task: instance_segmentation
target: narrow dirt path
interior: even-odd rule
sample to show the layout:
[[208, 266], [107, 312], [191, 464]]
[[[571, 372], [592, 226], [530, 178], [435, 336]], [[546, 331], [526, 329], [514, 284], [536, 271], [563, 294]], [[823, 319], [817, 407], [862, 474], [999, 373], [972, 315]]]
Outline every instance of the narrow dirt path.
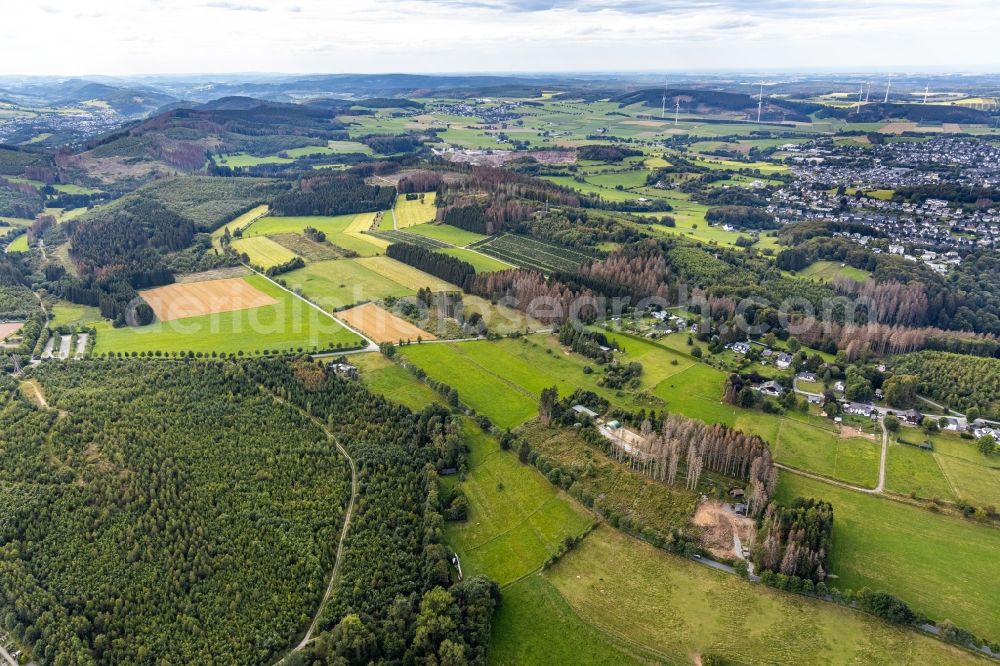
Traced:
[[21, 383], [22, 388], [26, 391], [28, 398], [38, 407], [45, 410], [49, 410], [49, 404], [48, 404], [40, 384], [36, 379], [31, 379]]
[[862, 493], [869, 494], [881, 494], [881, 490], [873, 488], [864, 488], [816, 474], [775, 462], [773, 467], [801, 476], [825, 483]]
[[301, 650], [311, 641], [320, 621], [323, 611], [333, 593], [337, 575], [343, 559], [344, 542], [348, 533], [358, 492], [358, 479], [356, 463], [340, 442], [328, 429], [324, 422], [301, 408], [288, 402], [265, 388], [260, 388], [276, 401], [297, 410], [301, 414], [315, 424], [327, 437], [347, 460], [351, 470], [351, 493], [349, 502], [345, 512], [344, 523], [338, 541], [335, 560], [323, 598], [313, 617], [312, 621], [301, 641], [276, 663], [281, 664], [292, 654]]

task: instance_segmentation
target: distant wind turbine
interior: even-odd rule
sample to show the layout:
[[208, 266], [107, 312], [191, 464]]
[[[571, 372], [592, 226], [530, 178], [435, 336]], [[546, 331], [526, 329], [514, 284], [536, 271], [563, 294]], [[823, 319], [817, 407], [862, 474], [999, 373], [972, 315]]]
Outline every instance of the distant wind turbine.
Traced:
[[923, 102], [923, 104], [927, 104], [928, 97], [929, 91], [929, 86], [925, 84], [925, 92]]
[[889, 95], [891, 84], [891, 80], [887, 81], [887, 86], [884, 100], [883, 104], [887, 104], [889, 100]]
[[868, 82], [865, 97], [865, 104], [867, 105], [869, 102], [870, 93], [871, 89], [871, 82]]
[[679, 124], [679, 101], [680, 103], [679, 96], [675, 98], [675, 126]]
[[761, 120], [762, 113], [763, 97], [763, 89], [764, 83], [761, 81], [760, 88], [759, 100], [758, 109], [757, 124], [760, 124]]

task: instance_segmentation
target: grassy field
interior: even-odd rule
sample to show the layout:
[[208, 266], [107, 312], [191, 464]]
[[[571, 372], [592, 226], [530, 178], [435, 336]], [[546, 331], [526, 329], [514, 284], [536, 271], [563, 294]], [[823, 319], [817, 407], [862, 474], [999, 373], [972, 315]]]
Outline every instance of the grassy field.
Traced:
[[435, 291], [459, 291], [457, 287], [400, 262], [386, 257], [364, 258], [315, 262], [282, 276], [291, 289], [299, 289], [313, 301], [328, 309], [336, 309], [359, 302], [414, 295], [419, 288], [428, 287]]
[[310, 226], [324, 232], [328, 241], [340, 247], [357, 252], [362, 257], [374, 256], [384, 252], [384, 244], [375, 239], [370, 239], [360, 234], [360, 230], [364, 228], [365, 221], [370, 222], [372, 214], [364, 214], [327, 217], [321, 216], [277, 217], [262, 217], [245, 230], [244, 237], [264, 236], [283, 233], [302, 233], [305, 227]]
[[414, 411], [419, 411], [436, 401], [440, 401], [436, 393], [425, 384], [419, 381], [408, 371], [393, 362], [379, 352], [351, 355], [350, 362], [359, 368], [361, 379], [369, 389], [405, 406]]
[[244, 278], [254, 287], [278, 300], [276, 305], [155, 323], [142, 327], [113, 328], [110, 322], [102, 321], [96, 326], [97, 332], [95, 353], [116, 352], [219, 352], [252, 354], [269, 350], [323, 350], [339, 344], [353, 347], [363, 343], [358, 336], [327, 316], [257, 274]]
[[473, 251], [460, 248], [447, 248], [439, 251], [442, 253], [456, 258], [471, 264], [475, 269], [477, 273], [482, 273], [499, 271], [513, 268], [512, 265], [502, 261]]
[[[662, 552], [605, 527], [600, 527], [543, 576], [562, 596], [578, 618], [591, 627], [582, 639], [614, 644], [607, 634], [626, 638], [655, 652], [664, 663], [699, 663], [705, 655], [714, 655], [739, 664], [848, 664], [852, 663], [935, 664], [978, 663], [971, 655], [918, 634], [889, 625], [849, 609], [771, 590]], [[490, 657], [497, 663], [516, 663], [503, 652], [517, 647], [519, 636], [498, 636]], [[546, 646], [524, 636], [528, 648], [534, 646], [541, 652], [521, 654], [520, 663], [534, 663], [545, 655]], [[496, 632], [508, 630], [506, 623], [498, 622]], [[572, 643], [566, 655], [572, 661]], [[523, 624], [510, 630], [530, 629]]]
[[513, 427], [536, 415], [541, 390], [555, 385], [563, 397], [578, 388], [592, 390], [619, 404], [624, 402], [613, 392], [598, 386], [599, 373], [587, 375], [581, 370], [590, 362], [582, 356], [564, 353], [552, 337], [544, 335], [533, 335], [523, 341], [511, 339], [488, 342], [447, 343], [405, 347], [401, 351], [406, 358], [423, 369], [432, 377], [449, 384], [458, 390], [461, 401], [489, 417], [501, 427]]
[[423, 199], [407, 200], [405, 195], [398, 195], [393, 211], [397, 228], [402, 229], [430, 222], [435, 219], [437, 210], [435, 205], [436, 193], [432, 192], [423, 195]]
[[21, 253], [28, 252], [29, 248], [27, 234], [21, 234], [7, 246], [7, 252], [12, 253]]
[[831, 573], [838, 577], [831, 582], [837, 587], [856, 590], [866, 586], [890, 591], [904, 599], [916, 609], [937, 620], [949, 619], [989, 639], [996, 640], [1000, 635], [1000, 557], [1000, 530], [969, 521], [933, 513], [921, 508], [836, 487], [789, 473], [782, 473], [777, 497], [785, 502], [797, 496], [821, 498], [830, 501], [834, 508], [833, 550], [830, 555]]
[[434, 291], [460, 291], [459, 287], [442, 280], [408, 265], [387, 257], [379, 256], [380, 257], [362, 258], [355, 261], [382, 276], [413, 291], [426, 287]]
[[466, 293], [463, 297], [464, 306], [466, 317], [476, 312], [481, 315], [489, 330], [501, 334], [505, 334], [518, 331], [539, 330], [545, 326], [522, 312], [513, 308], [499, 304], [493, 304], [489, 300]]
[[76, 304], [60, 300], [50, 309], [49, 315], [50, 317], [49, 328], [56, 329], [62, 326], [77, 327], [101, 322], [102, 318], [99, 308], [90, 306]]
[[461, 486], [469, 503], [469, 518], [464, 522], [447, 524], [445, 532], [446, 541], [459, 554], [465, 575], [485, 574], [503, 586], [540, 568], [566, 537], [582, 534], [595, 520], [587, 512], [570, 501], [534, 469], [521, 464], [514, 453], [501, 450], [497, 441], [466, 421], [467, 440], [471, 448], [469, 470]]
[[503, 590], [503, 600], [494, 617], [489, 657], [489, 664], [496, 666], [517, 666], [536, 663], [569, 664], [584, 666], [600, 666], [659, 663], [659, 657], [586, 623], [545, 576], [529, 576]]
[[265, 269], [284, 264], [298, 256], [294, 252], [265, 236], [257, 236], [233, 240], [231, 245], [238, 253], [248, 255], [250, 263], [261, 268]]
[[839, 277], [844, 277], [859, 281], [864, 281], [870, 278], [870, 273], [847, 265], [842, 266], [839, 262], [827, 261], [817, 261], [797, 273], [798, 276], [804, 278], [815, 278], [825, 282], [831, 282]]
[[923, 450], [916, 447], [894, 443], [890, 450], [887, 469], [887, 484], [889, 489], [900, 494], [911, 494], [926, 499], [965, 500], [976, 506], [997, 506], [1000, 502], [1000, 459], [994, 456], [988, 457], [981, 454], [972, 441], [963, 439], [951, 433], [937, 433], [929, 437], [915, 430], [904, 430], [899, 437], [916, 444], [930, 438], [934, 451]]
[[407, 228], [407, 232], [423, 236], [461, 247], [466, 246], [479, 241], [484, 240], [486, 236], [454, 227], [449, 225], [428, 223], [414, 226]]
[[413, 295], [416, 291], [389, 279], [354, 259], [314, 262], [301, 269], [287, 273], [282, 276], [290, 288], [299, 289], [312, 300], [325, 308], [332, 310], [367, 300], [380, 300], [391, 296], [398, 297]]

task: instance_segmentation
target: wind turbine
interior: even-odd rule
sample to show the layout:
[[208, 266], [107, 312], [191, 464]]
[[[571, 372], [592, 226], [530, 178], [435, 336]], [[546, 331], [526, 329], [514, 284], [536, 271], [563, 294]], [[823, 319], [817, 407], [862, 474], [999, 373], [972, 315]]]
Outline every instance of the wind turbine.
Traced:
[[679, 96], [675, 98], [675, 126], [679, 124]]
[[859, 96], [857, 104], [857, 113], [861, 113], [860, 112], [862, 106], [862, 102], [864, 94], [864, 87], [859, 85]]
[[927, 104], [928, 97], [929, 91], [929, 86], [925, 84], [925, 92], [923, 102], [923, 104]]
[[865, 97], [865, 104], [867, 105], [869, 102], [871, 87], [871, 82], [868, 82]]
[[762, 81], [760, 84], [760, 92], [759, 99], [757, 120], [757, 124], [760, 124], [761, 120], [763, 100], [763, 87], [764, 83]]
[[889, 95], [891, 84], [891, 80], [887, 81], [887, 86], [884, 100], [883, 104], [887, 104], [889, 100]]

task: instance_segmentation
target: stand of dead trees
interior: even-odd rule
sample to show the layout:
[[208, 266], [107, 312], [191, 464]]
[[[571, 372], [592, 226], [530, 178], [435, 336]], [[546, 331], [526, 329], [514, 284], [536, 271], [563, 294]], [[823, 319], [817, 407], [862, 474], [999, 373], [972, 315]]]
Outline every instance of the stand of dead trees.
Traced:
[[709, 425], [677, 415], [671, 415], [666, 420], [661, 431], [656, 433], [648, 420], [643, 423], [640, 433], [645, 450], [626, 440], [624, 428], [613, 433], [612, 455], [617, 460], [655, 480], [677, 486], [679, 468], [684, 460], [684, 482], [687, 490], [695, 492], [704, 469], [749, 483], [747, 497], [748, 511], [753, 516], [762, 515], [776, 489], [778, 478], [768, 445], [759, 437], [720, 425]]

